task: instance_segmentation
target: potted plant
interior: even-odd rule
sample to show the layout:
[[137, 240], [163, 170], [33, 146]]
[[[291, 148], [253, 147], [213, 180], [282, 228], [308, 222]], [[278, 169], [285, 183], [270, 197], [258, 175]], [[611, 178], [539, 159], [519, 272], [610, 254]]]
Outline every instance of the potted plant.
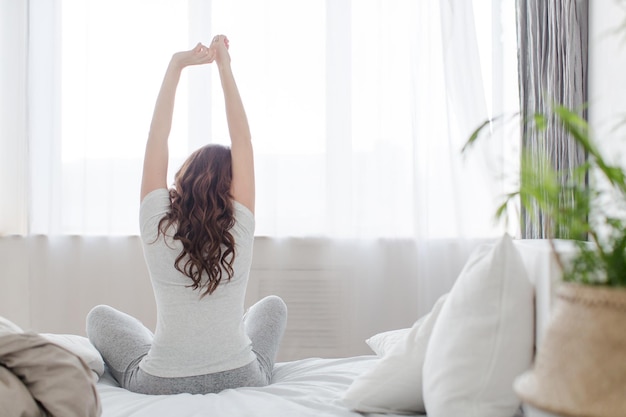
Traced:
[[[519, 182], [511, 193], [507, 194], [495, 213], [498, 218], [506, 216], [510, 205], [518, 202], [522, 209], [532, 214], [538, 208], [544, 221], [548, 226], [552, 251], [563, 273], [563, 283], [558, 287], [556, 299], [543, 340], [537, 351], [533, 368], [519, 377], [515, 384], [515, 391], [525, 403], [550, 415], [571, 416], [617, 417], [626, 415], [626, 175], [624, 168], [611, 164], [600, 152], [585, 120], [572, 111], [562, 106], [555, 106], [551, 115], [537, 114], [527, 121], [535, 131], [544, 132], [549, 118], [562, 126], [587, 155], [586, 162], [571, 173], [560, 172], [546, 157], [539, 155], [530, 156], [522, 147], [520, 165]], [[553, 238], [565, 238], [573, 241], [576, 248], [573, 258], [564, 260], [554, 244]], [[488, 120], [472, 134], [463, 151], [467, 151], [493, 122]], [[542, 140], [551, 140], [546, 134]]]

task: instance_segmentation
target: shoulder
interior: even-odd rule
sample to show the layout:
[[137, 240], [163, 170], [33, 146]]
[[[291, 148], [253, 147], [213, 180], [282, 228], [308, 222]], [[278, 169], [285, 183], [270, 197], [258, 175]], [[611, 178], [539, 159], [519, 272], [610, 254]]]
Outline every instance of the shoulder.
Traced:
[[156, 233], [159, 221], [170, 211], [171, 205], [169, 191], [165, 188], [159, 188], [148, 193], [141, 202], [139, 215], [140, 221], [140, 229], [142, 237], [151, 237], [156, 236]]

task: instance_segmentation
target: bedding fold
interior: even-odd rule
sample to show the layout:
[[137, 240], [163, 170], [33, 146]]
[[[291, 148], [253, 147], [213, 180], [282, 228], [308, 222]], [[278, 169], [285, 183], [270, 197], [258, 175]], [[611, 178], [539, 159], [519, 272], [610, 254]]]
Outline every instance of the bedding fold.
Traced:
[[80, 357], [35, 333], [29, 332], [0, 332], [0, 414], [4, 417], [28, 417], [32, 416], [61, 417], [99, 417], [102, 412], [101, 404], [91, 369]]

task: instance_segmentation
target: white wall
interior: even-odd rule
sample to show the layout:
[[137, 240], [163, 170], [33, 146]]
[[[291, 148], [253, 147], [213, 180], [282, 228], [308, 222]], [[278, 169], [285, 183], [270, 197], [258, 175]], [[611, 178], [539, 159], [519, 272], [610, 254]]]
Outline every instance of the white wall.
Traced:
[[[322, 239], [282, 239], [256, 238], [253, 261], [246, 301], [248, 306], [266, 295], [277, 294], [285, 300], [289, 309], [288, 325], [278, 360], [288, 360], [314, 356], [323, 357], [340, 357], [371, 353], [363, 340], [377, 332], [410, 326], [420, 315], [429, 310], [440, 295], [449, 290], [473, 248], [483, 241], [437, 241], [418, 244], [409, 240], [336, 241]], [[76, 236], [30, 236], [26, 237], [0, 237], [0, 314], [26, 329], [43, 332], [84, 334], [85, 316], [92, 307], [98, 304], [108, 304], [138, 318], [151, 329], [155, 327], [156, 308], [139, 238], [135, 236], [110, 237]]]

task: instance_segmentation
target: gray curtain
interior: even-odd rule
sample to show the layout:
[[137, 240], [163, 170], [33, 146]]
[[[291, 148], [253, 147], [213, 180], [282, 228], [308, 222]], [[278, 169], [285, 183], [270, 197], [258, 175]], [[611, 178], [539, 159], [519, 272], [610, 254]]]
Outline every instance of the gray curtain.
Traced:
[[[546, 155], [554, 168], [562, 172], [569, 172], [585, 162], [584, 152], [569, 138], [567, 133], [553, 117], [548, 117], [547, 129], [540, 132], [527, 122], [534, 114], [539, 113], [549, 116], [553, 104], [564, 105], [586, 119], [586, 112], [583, 107], [587, 100], [587, 56], [588, 22], [588, 0], [517, 0], [517, 32], [519, 48], [518, 52], [522, 141], [522, 147], [533, 155]], [[562, 231], [552, 230], [548, 221], [536, 206], [522, 210], [521, 238], [547, 238], [552, 237], [569, 238], [562, 235]], [[574, 197], [564, 194], [563, 201]]]

